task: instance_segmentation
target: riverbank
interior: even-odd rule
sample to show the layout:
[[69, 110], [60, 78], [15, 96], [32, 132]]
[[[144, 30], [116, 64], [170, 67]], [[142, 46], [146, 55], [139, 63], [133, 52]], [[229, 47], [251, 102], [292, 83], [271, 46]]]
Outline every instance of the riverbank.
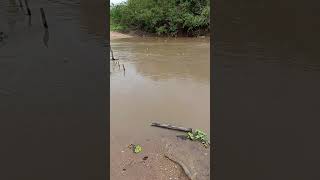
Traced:
[[111, 40], [125, 38], [129, 38], [133, 37], [133, 36], [126, 34], [113, 31], [110, 31], [110, 38]]
[[[156, 34], [148, 33], [140, 31], [131, 31], [127, 33], [118, 32], [114, 31], [110, 31], [110, 40], [121, 39], [125, 38], [140, 37], [162, 37], [164, 36], [159, 36]], [[193, 37], [194, 38], [210, 38], [210, 34], [206, 34], [208, 35]], [[180, 37], [185, 38], [187, 36], [182, 36]], [[179, 37], [181, 36], [177, 36]]]

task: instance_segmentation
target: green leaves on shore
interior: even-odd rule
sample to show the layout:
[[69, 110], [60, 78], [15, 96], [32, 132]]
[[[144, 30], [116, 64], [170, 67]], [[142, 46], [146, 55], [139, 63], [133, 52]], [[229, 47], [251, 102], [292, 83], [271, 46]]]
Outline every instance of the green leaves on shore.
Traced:
[[135, 145], [134, 148], [134, 152], [137, 153], [141, 152], [142, 151], [142, 147], [139, 145]]
[[141, 146], [137, 144], [138, 145], [130, 144], [128, 147], [133, 150], [134, 153], [138, 153], [142, 152], [142, 147]]
[[207, 134], [200, 130], [195, 130], [195, 132], [188, 132], [187, 134], [187, 138], [193, 141], [199, 141], [206, 147], [208, 147], [209, 143], [209, 141], [207, 135]]

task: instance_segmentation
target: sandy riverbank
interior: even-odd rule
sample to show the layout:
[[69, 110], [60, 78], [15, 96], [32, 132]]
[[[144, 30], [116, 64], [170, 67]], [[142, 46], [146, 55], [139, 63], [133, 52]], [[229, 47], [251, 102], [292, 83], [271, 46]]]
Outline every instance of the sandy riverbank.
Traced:
[[110, 38], [111, 40], [125, 38], [129, 38], [134, 37], [130, 35], [117, 32], [111, 31], [110, 34]]
[[209, 180], [210, 176], [210, 155], [209, 148], [204, 148], [202, 144], [197, 142], [193, 142], [188, 140], [183, 140], [173, 136], [163, 136], [156, 139], [151, 139], [141, 140], [139, 144], [143, 147], [143, 151], [138, 154], [133, 153], [132, 150], [127, 147], [123, 147], [116, 152], [112, 152], [111, 161], [111, 179], [132, 180], [149, 179], [160, 180], [164, 179], [173, 180]]
[[[154, 34], [152, 34], [139, 31], [133, 31], [127, 34], [121, 33], [120, 32], [110, 31], [110, 40], [120, 39], [124, 38], [141, 37], [158, 37]], [[205, 35], [207, 36], [199, 36], [196, 38], [210, 38], [210, 35]], [[193, 38], [195, 38], [194, 36]]]

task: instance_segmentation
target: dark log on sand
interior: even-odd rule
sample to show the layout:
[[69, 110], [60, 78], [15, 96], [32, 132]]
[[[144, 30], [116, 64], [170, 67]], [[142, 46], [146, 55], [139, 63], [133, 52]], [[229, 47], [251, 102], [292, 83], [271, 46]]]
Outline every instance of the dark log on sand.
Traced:
[[152, 123], [151, 126], [159, 127], [169, 129], [180, 131], [188, 132], [192, 132], [192, 128], [179, 127], [170, 125], [168, 124]]

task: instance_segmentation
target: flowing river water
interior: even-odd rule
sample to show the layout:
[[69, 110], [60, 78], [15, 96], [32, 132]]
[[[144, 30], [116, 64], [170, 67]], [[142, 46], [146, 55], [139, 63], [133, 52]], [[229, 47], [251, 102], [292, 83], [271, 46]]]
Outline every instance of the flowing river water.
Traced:
[[120, 59], [110, 62], [111, 120], [110, 124], [111, 152], [111, 163], [114, 164], [121, 151], [131, 143], [138, 144], [148, 139], [156, 139], [166, 134], [174, 136], [177, 132], [149, 126], [153, 122], [166, 123], [174, 125], [204, 130], [208, 135], [210, 131], [210, 51], [209, 38], [179, 38], [175, 39], [167, 38], [147, 38], [133, 37], [131, 38], [111, 39], [111, 46], [114, 53], [114, 57]]

